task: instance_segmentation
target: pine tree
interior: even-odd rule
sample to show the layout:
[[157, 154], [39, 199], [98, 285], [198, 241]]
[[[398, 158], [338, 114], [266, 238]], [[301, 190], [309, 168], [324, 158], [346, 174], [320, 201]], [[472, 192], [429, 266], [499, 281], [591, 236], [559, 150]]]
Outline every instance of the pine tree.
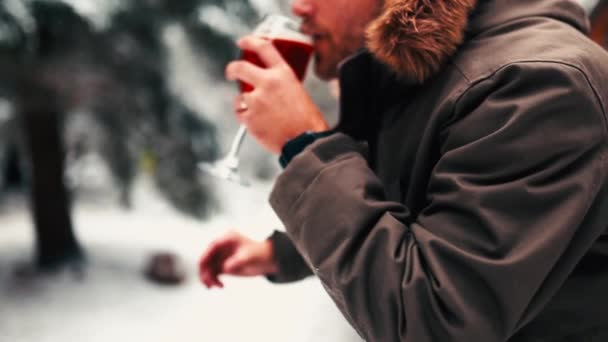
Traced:
[[[236, 55], [234, 37], [228, 32], [219, 30], [211, 23], [201, 21], [200, 12], [211, 8], [241, 20], [241, 25], [247, 26], [256, 21], [259, 16], [247, 0], [135, 0], [114, 2], [115, 8], [108, 9], [105, 25], [96, 26], [91, 19], [83, 15], [67, 1], [35, 0], [4, 0], [0, 5], [0, 73], [4, 81], [0, 85], [0, 96], [12, 102], [17, 110], [17, 120], [22, 123], [29, 169], [32, 205], [36, 235], [36, 258], [38, 267], [49, 269], [71, 261], [83, 259], [83, 253], [74, 233], [70, 213], [70, 192], [64, 183], [65, 151], [62, 141], [62, 123], [72, 115], [91, 115], [104, 133], [105, 139], [97, 148], [107, 162], [121, 191], [123, 204], [130, 206], [130, 189], [137, 172], [139, 160], [145, 152], [155, 159], [155, 180], [162, 192], [179, 211], [198, 217], [205, 217], [213, 206], [212, 192], [201, 181], [195, 163], [215, 159], [218, 153], [214, 126], [200, 113], [195, 113], [172, 94], [167, 81], [166, 52], [162, 40], [163, 29], [168, 25], [180, 24], [189, 35], [193, 44], [221, 67]], [[89, 144], [83, 140], [68, 147], [70, 161], [86, 150]]]

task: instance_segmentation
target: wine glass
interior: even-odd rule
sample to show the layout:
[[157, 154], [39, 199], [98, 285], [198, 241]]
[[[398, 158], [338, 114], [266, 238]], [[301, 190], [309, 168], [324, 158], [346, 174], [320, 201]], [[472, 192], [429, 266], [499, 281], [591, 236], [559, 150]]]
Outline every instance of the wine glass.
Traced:
[[[304, 34], [299, 32], [297, 22], [287, 17], [275, 14], [266, 16], [255, 28], [252, 34], [270, 40], [283, 58], [290, 66], [299, 80], [302, 81], [305, 75], [306, 69], [313, 51], [312, 39]], [[246, 127], [241, 125], [234, 139], [226, 156], [214, 162], [202, 162], [198, 164], [199, 169], [204, 172], [219, 178], [235, 182], [244, 186], [248, 186], [249, 182], [240, 175], [239, 168], [239, 152], [244, 138], [246, 134]], [[263, 68], [265, 66], [257, 55], [251, 51], [243, 50], [240, 58]], [[244, 82], [239, 82], [240, 90], [242, 93], [251, 92], [254, 88], [250, 85]]]

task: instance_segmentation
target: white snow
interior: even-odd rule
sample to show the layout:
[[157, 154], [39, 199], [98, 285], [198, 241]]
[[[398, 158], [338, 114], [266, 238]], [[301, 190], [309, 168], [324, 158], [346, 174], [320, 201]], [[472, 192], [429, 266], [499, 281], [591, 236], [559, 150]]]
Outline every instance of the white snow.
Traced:
[[[30, 261], [33, 244], [29, 213], [19, 200], [3, 204], [0, 216], [0, 342], [103, 341], [184, 341], [309, 341], [322, 342], [361, 341], [342, 317], [315, 278], [288, 285], [274, 285], [261, 278], [226, 278], [224, 290], [208, 290], [199, 283], [197, 276], [197, 260], [207, 244], [228, 229], [233, 228], [257, 239], [263, 239], [281, 225], [266, 201], [271, 185], [257, 183], [250, 189], [223, 182], [217, 182], [217, 191], [223, 194], [222, 211], [203, 223], [180, 215], [163, 201], [146, 178], [142, 177], [136, 186], [134, 208], [128, 212], [118, 208], [110, 201], [77, 200], [75, 215], [78, 236], [87, 252], [88, 266], [82, 275], [67, 270], [57, 275], [33, 278], [20, 278], [14, 275], [15, 265]], [[182, 286], [166, 287], [150, 283], [142, 274], [147, 258], [155, 251], [170, 251], [178, 254], [187, 266], [187, 281]]]

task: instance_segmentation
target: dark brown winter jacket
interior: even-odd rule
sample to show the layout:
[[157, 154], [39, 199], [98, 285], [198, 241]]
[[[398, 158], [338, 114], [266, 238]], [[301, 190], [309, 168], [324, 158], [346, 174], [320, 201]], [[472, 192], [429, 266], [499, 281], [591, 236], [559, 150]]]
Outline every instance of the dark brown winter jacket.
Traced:
[[270, 202], [289, 234], [272, 236], [280, 269], [274, 281], [295, 280], [313, 271], [352, 326], [368, 341], [445, 342], [608, 341], [608, 215], [607, 150], [608, 54], [586, 37], [587, 22], [580, 7], [566, 0], [454, 0], [387, 0], [385, 12], [370, 26], [368, 49], [350, 58], [341, 68], [341, 118], [335, 134], [317, 141], [293, 159], [275, 183]]

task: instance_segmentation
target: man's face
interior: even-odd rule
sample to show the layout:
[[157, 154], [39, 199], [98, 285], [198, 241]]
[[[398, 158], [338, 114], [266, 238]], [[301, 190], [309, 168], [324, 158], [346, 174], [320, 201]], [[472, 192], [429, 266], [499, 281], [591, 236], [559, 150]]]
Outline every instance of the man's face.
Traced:
[[321, 79], [328, 80], [337, 76], [338, 64], [344, 59], [364, 46], [365, 38], [365, 29], [368, 23], [378, 15], [381, 8], [382, 0], [293, 0], [292, 7], [293, 13], [303, 19], [302, 29], [304, 33], [312, 36], [315, 50], [315, 72]]

